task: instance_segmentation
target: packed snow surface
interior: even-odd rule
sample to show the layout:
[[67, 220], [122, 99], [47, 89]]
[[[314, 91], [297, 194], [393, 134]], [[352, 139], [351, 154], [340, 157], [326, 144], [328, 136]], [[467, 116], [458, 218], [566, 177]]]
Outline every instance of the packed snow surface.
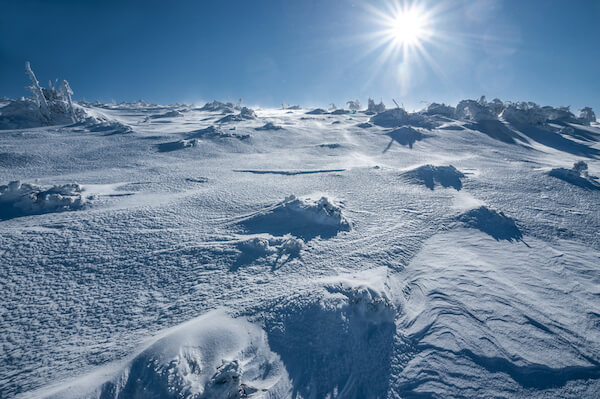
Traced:
[[32, 81], [33, 99], [0, 101], [0, 398], [9, 398], [519, 398], [600, 398], [600, 189], [600, 127], [591, 108], [576, 115], [569, 109], [482, 99], [461, 101], [457, 106], [433, 103], [417, 113], [370, 102], [365, 112], [357, 101], [349, 101], [348, 110], [313, 108], [254, 109], [217, 101], [202, 105], [70, 103], [70, 88], [38, 89]]

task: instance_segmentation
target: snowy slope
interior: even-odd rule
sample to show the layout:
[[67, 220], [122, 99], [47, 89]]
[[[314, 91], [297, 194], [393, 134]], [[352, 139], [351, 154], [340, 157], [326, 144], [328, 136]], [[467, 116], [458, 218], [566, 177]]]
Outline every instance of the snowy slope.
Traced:
[[[267, 398], [378, 397], [599, 397], [600, 391], [600, 191], [593, 176], [600, 175], [600, 126], [521, 104], [499, 114], [489, 105], [469, 102], [413, 115], [396, 109], [375, 115], [364, 113], [307, 113], [308, 109], [240, 109], [215, 103], [205, 107], [183, 105], [163, 106], [141, 103], [117, 105], [81, 104], [88, 122], [0, 131], [0, 237], [0, 397], [263, 397]], [[585, 161], [588, 170], [572, 168], [577, 161]]]

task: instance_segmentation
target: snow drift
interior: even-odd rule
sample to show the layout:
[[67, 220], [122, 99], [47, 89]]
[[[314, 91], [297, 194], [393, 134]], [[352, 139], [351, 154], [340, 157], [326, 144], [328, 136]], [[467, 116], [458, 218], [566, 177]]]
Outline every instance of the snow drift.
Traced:
[[323, 197], [318, 200], [302, 199], [291, 195], [281, 202], [247, 218], [239, 223], [243, 227], [248, 231], [254, 233], [267, 233], [277, 236], [282, 236], [288, 234], [307, 240], [317, 237], [328, 238], [335, 236], [338, 232], [351, 230], [351, 222], [344, 216], [342, 205]]
[[284, 397], [289, 389], [287, 373], [278, 356], [269, 349], [265, 332], [255, 325], [241, 318], [233, 319], [221, 311], [214, 311], [158, 334], [150, 344], [115, 370], [101, 371], [54, 389], [45, 397], [62, 398], [98, 397], [105, 399], [144, 398], [195, 398], [199, 399], [220, 398], [228, 399], [247, 398]]

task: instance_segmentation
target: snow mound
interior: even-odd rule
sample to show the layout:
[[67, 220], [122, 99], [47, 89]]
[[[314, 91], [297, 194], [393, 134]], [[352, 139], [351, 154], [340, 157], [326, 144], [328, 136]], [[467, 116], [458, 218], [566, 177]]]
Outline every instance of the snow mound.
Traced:
[[478, 229], [498, 240], [500, 239], [510, 241], [515, 240], [519, 240], [523, 237], [521, 232], [515, 223], [515, 220], [507, 216], [502, 212], [497, 212], [482, 205], [481, 207], [471, 210], [459, 216], [458, 220], [462, 222], [465, 226]]
[[13, 181], [6, 185], [0, 186], [0, 219], [7, 219], [20, 216], [74, 210], [82, 208], [86, 201], [81, 195], [82, 189], [80, 185], [74, 183], [70, 184], [58, 185], [45, 189], [39, 186], [17, 181]]
[[227, 138], [234, 138], [238, 139], [243, 140], [250, 138], [250, 135], [245, 134], [239, 134], [228, 132], [224, 132], [218, 128], [217, 128], [212, 125], [206, 128], [197, 130], [190, 132], [188, 139], [193, 139], [197, 138], [204, 139]]
[[160, 119], [167, 118], [180, 117], [184, 115], [180, 112], [176, 110], [172, 110], [164, 113], [158, 114], [156, 114], [148, 116], [148, 119]]
[[243, 319], [234, 319], [219, 311], [213, 311], [160, 334], [145, 348], [133, 357], [123, 366], [95, 387], [90, 387], [90, 381], [102, 379], [103, 375], [92, 375], [70, 384], [64, 384], [49, 396], [56, 398], [95, 397], [108, 398], [224, 398], [228, 399], [262, 397], [270, 393], [284, 396], [289, 387], [286, 371], [277, 355], [270, 351], [264, 330]]
[[251, 263], [258, 259], [262, 259], [271, 264], [274, 268], [282, 265], [295, 258], [299, 257], [304, 244], [303, 240], [290, 235], [286, 235], [282, 237], [275, 237], [268, 235], [264, 236], [256, 237], [239, 242], [237, 246], [241, 253], [234, 265], [232, 269], [236, 269], [245, 264]]
[[73, 125], [75, 127], [79, 127], [90, 132], [105, 132], [111, 134], [126, 134], [134, 132], [130, 126], [123, 123], [109, 118], [103, 115], [90, 115], [88, 114], [79, 122]]
[[373, 127], [372, 123], [364, 122], [362, 123], [357, 124], [357, 127], [365, 129]]
[[267, 122], [266, 124], [260, 127], [256, 127], [255, 130], [259, 131], [276, 130], [280, 130], [284, 128], [271, 122]]
[[307, 111], [306, 114], [311, 115], [321, 115], [329, 113], [324, 109], [320, 108], [317, 108], [310, 111]]
[[385, 151], [389, 149], [394, 141], [404, 146], [407, 146], [412, 149], [415, 142], [422, 140], [430, 136], [423, 133], [411, 127], [405, 126], [386, 133], [391, 139], [390, 143]]
[[234, 113], [236, 108], [235, 107], [232, 103], [228, 102], [229, 103], [223, 103], [215, 100], [215, 101], [208, 103], [206, 103], [202, 108], [201, 106], [200, 110], [205, 111], [215, 112], [230, 113]]
[[157, 144], [158, 152], [169, 152], [183, 149], [188, 148], [197, 147], [200, 143], [200, 139], [185, 139], [177, 141]]
[[394, 338], [396, 309], [387, 292], [386, 271], [382, 268], [355, 275], [333, 277], [321, 282], [324, 286], [318, 291], [305, 296], [287, 299], [273, 308], [265, 323], [271, 349], [278, 353], [286, 368], [293, 383], [293, 397], [314, 398], [340, 397], [345, 398], [368, 398], [387, 397]]
[[350, 114], [351, 112], [351, 111], [343, 109], [336, 109], [329, 113], [332, 115], [343, 115]]
[[433, 116], [444, 116], [450, 118], [455, 118], [456, 109], [453, 107], [445, 104], [431, 103], [422, 113], [426, 115]]
[[552, 169], [549, 173], [550, 176], [563, 180], [571, 184], [590, 190], [600, 190], [600, 184], [598, 181], [598, 177], [589, 175], [588, 172], [588, 165], [583, 161], [579, 161], [573, 165], [572, 169], [558, 168]]
[[434, 122], [431, 118], [426, 115], [419, 113], [409, 113], [400, 108], [393, 108], [385, 111], [371, 117], [370, 122], [375, 125], [387, 128], [395, 128], [403, 126], [415, 126], [428, 128], [432, 128], [438, 125], [438, 123]]
[[237, 122], [240, 121], [256, 119], [257, 117], [255, 113], [252, 109], [245, 107], [244, 107], [240, 110], [240, 114], [235, 114], [227, 115], [224, 117], [218, 120], [217, 123]]
[[240, 222], [240, 225], [250, 232], [255, 233], [267, 233], [277, 236], [282, 236], [289, 234], [307, 241], [317, 237], [328, 238], [336, 236], [338, 232], [351, 230], [351, 222], [344, 216], [342, 205], [334, 202], [325, 197], [320, 198], [319, 200], [301, 199], [291, 195], [281, 202], [265, 210], [251, 216]]
[[452, 165], [446, 166], [423, 165], [422, 166], [407, 172], [404, 175], [410, 179], [418, 183], [423, 184], [433, 191], [436, 183], [446, 188], [451, 187], [459, 191], [462, 187], [462, 183], [461, 179], [464, 178], [464, 174], [459, 171]]

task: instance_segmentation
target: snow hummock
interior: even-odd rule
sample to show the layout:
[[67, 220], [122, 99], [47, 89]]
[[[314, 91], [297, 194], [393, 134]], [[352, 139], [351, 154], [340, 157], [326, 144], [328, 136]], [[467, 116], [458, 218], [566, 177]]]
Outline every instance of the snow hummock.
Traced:
[[464, 178], [464, 174], [451, 165], [447, 166], [442, 166], [424, 165], [403, 174], [412, 180], [418, 183], [423, 184], [433, 191], [436, 183], [444, 187], [452, 187], [457, 190], [462, 189], [462, 183], [461, 179]]
[[82, 187], [76, 183], [57, 185], [47, 188], [27, 183], [22, 183], [19, 181], [13, 181], [6, 185], [0, 186], [0, 219], [27, 215], [74, 210], [82, 208], [87, 201], [82, 196]]
[[291, 195], [281, 202], [273, 206], [244, 219], [239, 224], [252, 233], [268, 233], [278, 236], [289, 234], [307, 240], [317, 237], [326, 238], [335, 236], [338, 232], [351, 230], [351, 222], [344, 216], [342, 205], [325, 197], [315, 200], [308, 198], [301, 199]]
[[478, 229], [498, 240], [502, 239], [507, 241], [520, 240], [523, 236], [520, 230], [515, 223], [515, 220], [501, 212], [489, 208], [485, 206], [478, 207], [480, 208], [473, 209], [459, 216], [458, 220], [462, 222], [465, 226]]
[[555, 177], [577, 186], [591, 190], [600, 190], [600, 182], [598, 182], [598, 177], [589, 175], [587, 162], [580, 161], [575, 163], [571, 169], [557, 168], [552, 169], [549, 173], [550, 176]]
[[281, 126], [277, 125], [272, 122], [267, 122], [266, 124], [260, 127], [256, 127], [255, 130], [260, 131], [275, 130], [279, 130], [283, 129]]

